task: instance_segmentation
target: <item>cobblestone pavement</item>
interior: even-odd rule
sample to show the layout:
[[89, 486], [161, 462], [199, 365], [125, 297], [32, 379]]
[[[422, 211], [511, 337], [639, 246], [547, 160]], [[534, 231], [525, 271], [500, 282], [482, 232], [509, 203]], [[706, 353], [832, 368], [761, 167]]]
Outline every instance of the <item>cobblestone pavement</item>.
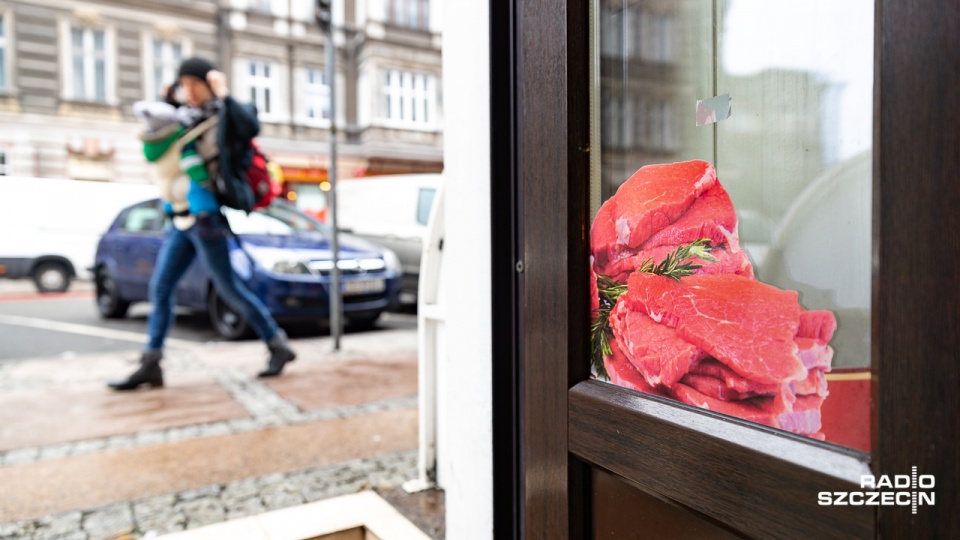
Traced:
[[286, 474], [275, 474], [170, 494], [135, 500], [92, 509], [69, 511], [36, 519], [0, 524], [0, 539], [67, 540], [88, 540], [130, 537], [147, 539], [162, 534], [184, 530], [360, 491], [364, 489], [387, 488], [399, 485], [416, 474], [416, 451], [405, 451], [372, 458], [351, 460], [334, 465]]
[[[395, 506], [417, 507], [397, 503], [400, 484], [416, 476], [415, 422], [416, 398], [416, 330], [392, 330], [345, 336], [342, 350], [331, 354], [329, 338], [312, 338], [294, 341], [300, 357], [280, 378], [266, 381], [254, 377], [263, 362], [262, 344], [255, 342], [215, 343], [169, 349], [163, 363], [167, 387], [120, 396], [105, 389], [102, 381], [130, 369], [132, 353], [106, 353], [0, 362], [0, 484], [9, 483], [0, 492], [0, 540], [101, 540], [144, 539], [368, 489], [391, 493]], [[24, 483], [41, 484], [55, 500], [59, 483], [50, 471], [77, 470], [77, 464], [99, 459], [92, 483], [124, 482], [123, 473], [136, 477], [138, 470], [111, 469], [117, 455], [133, 460], [164, 449], [176, 457], [179, 448], [223, 448], [260, 435], [271, 441], [302, 441], [315, 433], [336, 433], [330, 425], [355, 439], [346, 450], [323, 453], [301, 442], [279, 450], [267, 445], [266, 458], [248, 470], [230, 470], [217, 481], [169, 491], [153, 485], [172, 478], [130, 478], [146, 486], [139, 495], [103, 503], [78, 504], [40, 515], [28, 508], [47, 508], [26, 496], [15, 500]], [[407, 515], [434, 538], [442, 538], [442, 491], [426, 515]], [[396, 417], [406, 422], [394, 431], [404, 434], [403, 442], [380, 441], [381, 437], [396, 436], [381, 423], [397, 423]], [[206, 390], [200, 406], [188, 402], [193, 388]], [[152, 469], [145, 463], [143, 476], [167, 474], [168, 469]], [[269, 461], [275, 453], [283, 453], [274, 469]], [[43, 404], [43, 411], [30, 413], [31, 403]], [[83, 491], [83, 480], [71, 479], [73, 487]], [[37, 423], [23, 415], [36, 414]]]

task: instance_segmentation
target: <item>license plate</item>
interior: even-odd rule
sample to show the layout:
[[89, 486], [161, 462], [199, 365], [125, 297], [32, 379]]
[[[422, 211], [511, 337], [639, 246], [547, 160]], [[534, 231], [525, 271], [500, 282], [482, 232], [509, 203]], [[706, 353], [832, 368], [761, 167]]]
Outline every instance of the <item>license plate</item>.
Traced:
[[351, 295], [370, 294], [382, 292], [386, 289], [385, 280], [381, 279], [377, 279], [375, 280], [353, 280], [343, 282], [342, 290], [343, 296]]

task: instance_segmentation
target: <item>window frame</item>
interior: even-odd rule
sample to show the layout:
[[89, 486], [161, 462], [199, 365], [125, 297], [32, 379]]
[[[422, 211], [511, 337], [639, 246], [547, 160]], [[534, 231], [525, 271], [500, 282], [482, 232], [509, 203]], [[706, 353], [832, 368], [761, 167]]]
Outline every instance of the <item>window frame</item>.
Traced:
[[270, 121], [277, 121], [281, 115], [279, 111], [280, 100], [278, 91], [279, 75], [279, 64], [271, 60], [251, 59], [245, 59], [243, 63], [246, 68], [244, 75], [246, 94], [257, 108], [258, 114], [261, 120]]
[[[301, 124], [317, 127], [328, 127], [331, 121], [330, 100], [331, 85], [326, 80], [327, 73], [324, 67], [305, 66], [299, 69], [300, 94], [300, 102], [297, 116]], [[321, 115], [310, 117], [309, 113], [311, 106], [319, 107]], [[320, 75], [320, 83], [310, 81], [310, 74]]]
[[418, 30], [429, 30], [430, 26], [430, 0], [388, 0], [385, 11], [386, 21], [391, 24], [401, 27]]
[[380, 118], [383, 125], [405, 129], [426, 130], [434, 130], [436, 126], [436, 77], [431, 74], [410, 70], [388, 68], [381, 71], [380, 100]]
[[[110, 25], [84, 23], [66, 18], [62, 18], [60, 24], [61, 91], [61, 98], [68, 101], [107, 106], [116, 106], [120, 103], [117, 98], [117, 69], [116, 32], [114, 27]], [[103, 33], [103, 99], [96, 97], [96, 59], [88, 55], [88, 46], [96, 47], [94, 33]], [[74, 45], [74, 30], [80, 31], [82, 38], [82, 48], [80, 56], [82, 64], [83, 84], [82, 95], [77, 95], [77, 82], [74, 77], [76, 56]]]

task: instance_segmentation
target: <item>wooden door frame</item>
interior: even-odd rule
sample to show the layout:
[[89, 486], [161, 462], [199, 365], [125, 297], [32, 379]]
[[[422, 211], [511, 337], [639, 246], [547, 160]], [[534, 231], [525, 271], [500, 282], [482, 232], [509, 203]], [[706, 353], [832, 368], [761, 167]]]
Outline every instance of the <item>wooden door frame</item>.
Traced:
[[567, 43], [587, 44], [588, 26], [587, 2], [491, 0], [491, 144], [493, 343], [494, 528], [496, 538], [552, 538], [581, 537], [587, 534], [587, 521], [589, 467], [567, 451], [567, 389], [589, 376], [589, 366], [578, 360], [587, 357], [587, 333], [579, 327], [586, 318], [565, 315], [588, 313], [587, 295], [566, 293], [587, 282], [586, 216], [588, 212], [589, 122], [588, 64], [583, 50], [569, 48]]
[[[875, 42], [873, 272], [872, 282], [873, 452], [870, 456], [588, 380], [587, 231], [588, 217], [588, 21], [586, 0], [491, 0], [491, 119], [494, 357], [494, 523], [496, 538], [586, 538], [589, 530], [589, 463], [611, 470], [642, 489], [700, 512], [747, 536], [808, 537], [948, 537], [960, 530], [960, 519], [952, 511], [960, 505], [954, 482], [960, 475], [955, 453], [960, 436], [960, 240], [960, 179], [960, 5], [932, 0], [877, 0]], [[915, 516], [902, 507], [817, 507], [817, 492], [857, 490], [859, 473], [909, 474], [913, 466], [937, 479], [936, 506], [921, 508]]]

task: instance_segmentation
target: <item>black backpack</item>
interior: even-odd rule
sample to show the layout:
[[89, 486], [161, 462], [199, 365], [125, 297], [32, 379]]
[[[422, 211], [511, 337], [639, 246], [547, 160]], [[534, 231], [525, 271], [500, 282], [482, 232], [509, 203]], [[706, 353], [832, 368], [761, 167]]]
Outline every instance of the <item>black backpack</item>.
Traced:
[[240, 210], [248, 213], [259, 207], [264, 206], [264, 198], [274, 196], [273, 189], [263, 192], [261, 166], [265, 164], [265, 159], [254, 159], [260, 154], [252, 139], [259, 131], [259, 123], [256, 118], [256, 109], [251, 104], [243, 105], [228, 97], [224, 101], [219, 116], [217, 139], [219, 150], [217, 175], [212, 183], [214, 192], [221, 205]]

